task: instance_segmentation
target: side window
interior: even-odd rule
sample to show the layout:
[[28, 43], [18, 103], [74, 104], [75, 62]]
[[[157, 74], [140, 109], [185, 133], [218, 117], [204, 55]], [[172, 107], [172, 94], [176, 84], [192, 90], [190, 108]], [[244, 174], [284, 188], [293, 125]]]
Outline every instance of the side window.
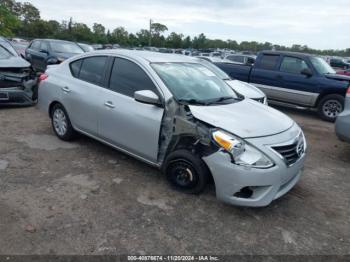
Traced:
[[284, 57], [280, 67], [280, 71], [295, 74], [300, 74], [303, 69], [308, 68], [308, 67], [305, 61], [301, 59], [292, 57]]
[[152, 81], [142, 68], [141, 68], [135, 63], [125, 59], [119, 58], [115, 58], [111, 74], [109, 88], [114, 91], [127, 96], [134, 97], [134, 92], [142, 90], [150, 90], [158, 94], [160, 94]]
[[259, 68], [264, 69], [271, 70], [275, 68], [277, 64], [279, 59], [279, 55], [271, 55], [265, 54], [263, 55], [262, 56], [259, 64]]
[[42, 41], [40, 46], [40, 50], [43, 50], [48, 52], [49, 48], [48, 43], [44, 41]]
[[79, 77], [79, 75], [82, 63], [83, 60], [79, 60], [72, 62], [70, 65], [70, 69], [73, 76], [77, 78]]
[[83, 80], [84, 81], [89, 82], [93, 84], [100, 85], [104, 75], [104, 69], [107, 62], [107, 57], [103, 56], [94, 56], [96, 57], [91, 57], [83, 59], [79, 75], [79, 79]]
[[34, 41], [31, 45], [30, 49], [31, 48], [37, 50], [41, 49], [40, 48], [40, 41]]

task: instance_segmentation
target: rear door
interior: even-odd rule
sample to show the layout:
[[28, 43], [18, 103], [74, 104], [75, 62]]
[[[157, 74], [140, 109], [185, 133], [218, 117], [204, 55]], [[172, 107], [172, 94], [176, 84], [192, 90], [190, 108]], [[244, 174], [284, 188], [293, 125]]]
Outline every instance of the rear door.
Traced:
[[284, 56], [281, 63], [280, 68], [280, 73], [282, 84], [282, 88], [279, 95], [278, 100], [299, 105], [306, 106], [313, 106], [317, 100], [318, 94], [318, 82], [316, 76], [307, 76], [300, 73], [304, 69], [309, 69], [312, 73], [312, 67], [308, 64], [306, 60], [297, 57], [289, 56]]
[[280, 98], [280, 91], [282, 87], [281, 75], [279, 74], [278, 67], [281, 57], [279, 54], [261, 54], [256, 61], [254, 66], [251, 72], [250, 82], [254, 83], [254, 85], [261, 89], [265, 93], [269, 99], [275, 100]]
[[98, 112], [101, 107], [99, 97], [101, 95], [102, 87], [104, 84], [106, 70], [108, 58], [107, 56], [92, 56], [72, 62], [70, 65], [70, 69], [73, 77], [69, 78], [65, 85], [61, 87], [62, 96], [62, 100], [72, 122], [75, 128], [88, 133], [97, 137], [97, 122]]
[[39, 62], [40, 53], [41, 41], [39, 40], [34, 40], [31, 44], [29, 48], [27, 49], [26, 56], [27, 60], [29, 60], [34, 68], [34, 69], [39, 70], [40, 70], [40, 60]]
[[138, 102], [134, 100], [134, 92], [141, 90], [151, 90], [161, 97], [160, 93], [150, 76], [140, 65], [130, 60], [122, 58], [115, 58], [112, 64], [108, 89], [104, 89], [100, 97], [100, 102], [103, 106], [99, 113], [99, 137], [126, 151], [153, 163], [157, 162], [159, 139], [161, 123], [164, 111], [163, 107]]

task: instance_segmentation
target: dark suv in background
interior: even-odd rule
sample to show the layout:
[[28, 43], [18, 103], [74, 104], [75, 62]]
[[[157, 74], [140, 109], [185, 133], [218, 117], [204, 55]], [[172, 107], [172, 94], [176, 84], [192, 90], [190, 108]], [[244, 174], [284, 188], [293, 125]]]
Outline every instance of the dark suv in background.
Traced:
[[330, 61], [330, 65], [334, 68], [349, 69], [350, 67], [350, 63], [346, 62], [344, 59], [340, 58], [331, 58]]
[[84, 50], [77, 44], [73, 42], [59, 40], [47, 39], [35, 39], [29, 45], [25, 52], [25, 57], [31, 64], [34, 69], [41, 72], [46, 71], [47, 65], [58, 64], [71, 57], [78, 54], [84, 53]]

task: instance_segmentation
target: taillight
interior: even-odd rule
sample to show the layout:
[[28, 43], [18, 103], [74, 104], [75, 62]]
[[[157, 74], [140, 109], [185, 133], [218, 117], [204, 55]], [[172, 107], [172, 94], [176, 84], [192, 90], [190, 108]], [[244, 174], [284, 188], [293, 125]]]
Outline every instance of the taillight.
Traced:
[[350, 96], [350, 85], [349, 88], [347, 90], [347, 96]]
[[39, 82], [46, 80], [48, 77], [48, 75], [44, 73], [40, 75], [39, 78]]

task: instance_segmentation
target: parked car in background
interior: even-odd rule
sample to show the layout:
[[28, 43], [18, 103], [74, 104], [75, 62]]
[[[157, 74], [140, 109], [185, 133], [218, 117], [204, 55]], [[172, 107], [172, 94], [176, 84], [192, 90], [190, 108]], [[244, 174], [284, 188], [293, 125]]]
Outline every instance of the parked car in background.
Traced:
[[316, 109], [322, 119], [334, 122], [339, 113], [343, 111], [345, 94], [350, 82], [350, 77], [339, 75], [321, 58], [316, 56], [302, 53], [275, 51], [264, 51], [259, 54], [255, 63], [253, 66], [248, 66], [226, 63], [217, 65], [224, 71], [233, 78], [246, 82], [252, 83], [263, 91], [267, 96], [269, 103], [282, 106], [287, 106], [309, 108]]
[[45, 71], [48, 65], [58, 64], [71, 57], [75, 55], [84, 53], [84, 50], [77, 44], [73, 42], [65, 41], [61, 40], [45, 39], [34, 39], [30, 44], [26, 50], [25, 55], [26, 59], [30, 62], [32, 66], [36, 71], [43, 72]]
[[93, 44], [92, 47], [96, 50], [100, 50], [104, 49], [103, 45], [101, 44]]
[[196, 56], [196, 58], [202, 59], [207, 61], [210, 62], [214, 63], [216, 62], [220, 62], [223, 60], [219, 57], [211, 56]]
[[95, 50], [91, 45], [83, 43], [77, 43], [84, 51], [85, 52], [91, 52]]
[[32, 105], [37, 99], [37, 78], [30, 65], [27, 61], [20, 57], [11, 45], [6, 39], [0, 37], [0, 106], [17, 105]]
[[237, 80], [233, 79], [227, 74], [218, 67], [211, 62], [207, 61], [206, 59], [202, 60], [201, 57], [196, 57], [195, 59], [212, 71], [216, 76], [223, 80], [235, 91], [242, 95], [246, 98], [249, 98], [261, 103], [267, 105], [267, 99], [265, 94], [260, 90], [254, 86], [250, 84]]
[[16, 51], [21, 57], [25, 58], [25, 51], [29, 44], [28, 42], [11, 42], [11, 43], [13, 47]]
[[170, 183], [177, 190], [188, 193], [197, 194], [204, 190], [209, 179], [213, 178], [218, 199], [234, 205], [251, 206], [265, 206], [288, 192], [300, 179], [305, 159], [306, 141], [302, 130], [294, 121], [279, 111], [249, 99], [242, 99], [223, 81], [212, 73], [203, 65], [186, 56], [139, 51], [115, 50], [88, 53], [74, 57], [57, 66], [47, 70], [45, 80], [41, 81], [39, 91], [39, 106], [50, 115], [54, 132], [61, 140], [72, 140], [76, 132], [81, 132], [162, 170]]
[[345, 69], [347, 70], [341, 70], [335, 72], [340, 75], [350, 76], [350, 69]]
[[257, 56], [248, 55], [232, 54], [224, 57], [225, 60], [228, 60], [237, 63], [247, 65], [253, 65], [255, 63], [256, 57]]
[[348, 142], [350, 142], [350, 87], [347, 91], [347, 93], [345, 101], [344, 111], [340, 114], [339, 114], [337, 118], [335, 127], [337, 136], [338, 136], [340, 140]]
[[350, 68], [350, 64], [343, 59], [341, 58], [331, 58], [329, 64], [330, 62], [330, 64], [333, 68], [348, 69]]

